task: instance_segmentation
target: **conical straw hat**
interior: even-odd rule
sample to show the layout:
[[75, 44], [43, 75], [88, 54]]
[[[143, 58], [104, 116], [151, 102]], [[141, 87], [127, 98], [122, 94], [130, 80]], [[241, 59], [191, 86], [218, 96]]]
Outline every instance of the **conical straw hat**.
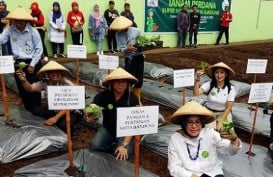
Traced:
[[116, 18], [115, 19], [111, 24], [110, 27], [111, 30], [115, 30], [118, 31], [126, 29], [132, 26], [133, 22], [132, 24], [132, 21], [127, 18], [123, 16], [120, 16]]
[[25, 9], [19, 6], [14, 10], [12, 11], [5, 17], [5, 19], [20, 20], [33, 21], [34, 19]]
[[206, 119], [205, 120], [205, 122], [206, 124], [212, 122], [216, 119], [216, 115], [211, 111], [201, 105], [195, 101], [191, 101], [189, 102], [188, 102], [177, 110], [171, 117], [171, 121], [172, 123], [180, 125], [181, 121], [181, 119], [185, 118], [185, 116], [192, 115], [202, 116], [200, 118]]
[[229, 72], [230, 79], [231, 78], [235, 76], [235, 71], [227, 65], [225, 63], [221, 62], [220, 62], [218, 63], [217, 63], [208, 67], [206, 70], [206, 74], [210, 77], [212, 78], [213, 77], [213, 73], [212, 73], [214, 68], [224, 68], [228, 70]]
[[69, 70], [60, 64], [55, 61], [51, 61], [53, 60], [50, 61], [45, 65], [41, 68], [37, 74], [37, 75], [41, 75], [45, 73], [45, 72], [52, 71], [61, 71], [65, 73], [63, 74], [68, 74]]
[[123, 69], [121, 68], [117, 68], [108, 75], [103, 79], [102, 83], [104, 86], [108, 86], [109, 82], [113, 81], [114, 80], [118, 80], [123, 79], [127, 80], [132, 83], [136, 83], [137, 81], [137, 79], [132, 75]]

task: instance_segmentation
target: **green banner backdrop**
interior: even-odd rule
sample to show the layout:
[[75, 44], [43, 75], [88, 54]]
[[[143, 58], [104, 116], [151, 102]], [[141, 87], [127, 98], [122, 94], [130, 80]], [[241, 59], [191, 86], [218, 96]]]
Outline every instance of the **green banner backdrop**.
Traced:
[[188, 7], [188, 12], [191, 12], [192, 5], [197, 5], [199, 13], [201, 14], [201, 18], [199, 28], [199, 32], [204, 32], [219, 31], [219, 22], [220, 14], [223, 12], [224, 6], [231, 4], [231, 0], [145, 0], [145, 23], [144, 32], [176, 32], [176, 18], [177, 14], [181, 11], [181, 6], [187, 3]]

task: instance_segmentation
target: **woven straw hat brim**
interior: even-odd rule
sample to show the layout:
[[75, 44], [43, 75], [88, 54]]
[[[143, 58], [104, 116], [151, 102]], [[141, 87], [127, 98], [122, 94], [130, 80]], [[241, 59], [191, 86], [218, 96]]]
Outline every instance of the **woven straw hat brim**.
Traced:
[[180, 125], [181, 121], [181, 119], [185, 118], [187, 116], [194, 115], [201, 116], [199, 117], [205, 119], [205, 124], [207, 124], [214, 121], [216, 119], [216, 115], [211, 111], [201, 105], [195, 101], [192, 101], [188, 102], [183, 106], [178, 109], [170, 118], [172, 123]]
[[123, 69], [121, 68], [117, 68], [116, 70], [112, 71], [109, 75], [104, 78], [102, 82], [103, 86], [107, 86], [106, 87], [110, 84], [109, 83], [115, 80], [119, 80], [122, 79], [127, 80], [131, 83], [136, 83], [138, 80], [132, 75]]
[[115, 19], [111, 24], [110, 27], [111, 30], [119, 31], [127, 29], [132, 26], [133, 22], [132, 24], [132, 21], [127, 18], [123, 16], [120, 16], [116, 18]]
[[217, 63], [208, 67], [206, 70], [206, 74], [211, 78], [213, 77], [213, 73], [212, 73], [214, 68], [224, 68], [228, 70], [229, 72], [230, 79], [231, 77], [232, 79], [235, 75], [235, 71], [230, 67], [224, 63], [222, 62], [218, 62], [220, 63]]
[[65, 74], [68, 74], [69, 72], [69, 70], [60, 64], [55, 61], [50, 61], [40, 69], [37, 73], [38, 76], [43, 75], [45, 73], [49, 71], [62, 71], [64, 75]]
[[34, 19], [25, 9], [21, 7], [17, 7], [17, 8], [9, 13], [5, 18], [5, 19], [12, 20], [22, 20], [29, 21], [33, 21]]

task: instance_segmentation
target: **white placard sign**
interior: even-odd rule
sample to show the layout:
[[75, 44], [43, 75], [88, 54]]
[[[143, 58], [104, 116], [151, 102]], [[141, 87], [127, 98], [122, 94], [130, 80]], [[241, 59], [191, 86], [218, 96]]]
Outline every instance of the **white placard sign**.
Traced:
[[247, 68], [247, 69], [246, 73], [253, 74], [258, 73], [262, 74], [266, 72], [266, 69], [268, 60], [266, 59], [248, 59]]
[[159, 107], [157, 106], [145, 106], [141, 107], [133, 107], [121, 108], [117, 108], [117, 137], [131, 136], [138, 135], [143, 135], [148, 134], [157, 133], [158, 129], [158, 119]]
[[117, 56], [103, 55], [99, 55], [99, 69], [107, 69], [112, 70], [116, 69], [119, 65], [119, 57]]
[[14, 63], [13, 56], [0, 56], [0, 74], [14, 73], [15, 72]]
[[174, 73], [174, 88], [182, 87], [193, 86], [194, 84], [194, 69], [185, 69], [181, 70], [175, 70]]
[[251, 84], [251, 89], [250, 91], [248, 103], [253, 103], [268, 102], [270, 98], [272, 87], [273, 83], [255, 83]]
[[47, 87], [48, 95], [48, 102], [49, 110], [67, 110], [84, 109], [85, 105], [85, 87], [83, 86], [49, 86]]
[[85, 59], [87, 58], [87, 54], [86, 47], [85, 45], [67, 45], [67, 57], [70, 58], [81, 59]]

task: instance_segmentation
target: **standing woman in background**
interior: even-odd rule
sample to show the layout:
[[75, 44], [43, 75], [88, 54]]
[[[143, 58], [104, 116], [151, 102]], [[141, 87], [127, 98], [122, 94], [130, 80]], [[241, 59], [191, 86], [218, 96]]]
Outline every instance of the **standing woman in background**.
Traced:
[[[8, 26], [9, 22], [8, 20], [4, 19], [9, 13], [8, 9], [7, 11], [7, 6], [5, 2], [6, 1], [0, 1], [0, 21], [1, 19], [0, 24], [0, 33], [2, 33], [5, 27]], [[12, 55], [12, 51], [10, 43], [10, 41], [9, 41], [5, 44], [1, 44], [2, 49], [2, 53], [3, 57], [5, 55]]]
[[99, 6], [98, 4], [95, 4], [93, 8], [93, 12], [90, 14], [89, 21], [89, 32], [90, 38], [96, 42], [97, 48], [97, 55], [103, 55], [102, 42], [104, 38], [105, 32], [108, 28], [107, 22], [106, 21], [103, 15], [103, 14], [100, 13]]
[[57, 59], [57, 48], [59, 44], [60, 56], [64, 58], [65, 58], [64, 51], [65, 33], [65, 28], [66, 24], [65, 20], [64, 15], [61, 11], [60, 5], [58, 2], [54, 2], [53, 4], [53, 8], [52, 12], [50, 12], [49, 22], [50, 24], [49, 37], [49, 41], [51, 42], [53, 54], [53, 58]]
[[79, 6], [77, 2], [72, 2], [71, 7], [72, 5], [72, 9], [73, 10], [69, 11], [67, 18], [67, 22], [70, 26], [71, 28], [71, 32], [72, 40], [74, 45], [82, 45], [83, 43], [83, 25], [85, 21], [83, 14], [79, 9]]
[[42, 12], [39, 7], [39, 4], [37, 2], [33, 2], [30, 7], [31, 10], [31, 14], [34, 19], [34, 21], [32, 23], [33, 27], [35, 27], [38, 31], [40, 35], [43, 47], [43, 59], [44, 61], [48, 61], [48, 54], [47, 49], [45, 45], [44, 41], [46, 30], [46, 28], [44, 26], [44, 16]]

